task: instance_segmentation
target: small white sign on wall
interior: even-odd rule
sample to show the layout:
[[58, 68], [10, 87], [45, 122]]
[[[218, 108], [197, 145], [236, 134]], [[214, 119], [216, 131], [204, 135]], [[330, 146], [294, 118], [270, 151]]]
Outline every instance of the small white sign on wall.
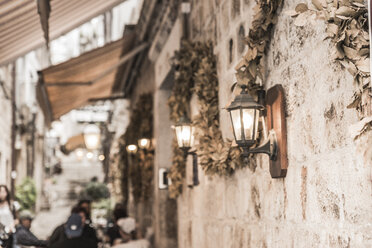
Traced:
[[159, 181], [158, 185], [159, 189], [167, 189], [169, 184], [170, 186], [171, 184], [171, 182], [169, 178], [168, 177], [168, 170], [165, 168], [159, 168]]

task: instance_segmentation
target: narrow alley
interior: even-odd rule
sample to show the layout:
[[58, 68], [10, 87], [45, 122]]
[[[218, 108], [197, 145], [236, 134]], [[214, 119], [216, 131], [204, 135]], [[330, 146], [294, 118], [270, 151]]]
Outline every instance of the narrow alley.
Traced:
[[372, 248], [372, 82], [371, 78], [372, 0], [289, 0], [0, 0], [0, 248], [275, 248]]

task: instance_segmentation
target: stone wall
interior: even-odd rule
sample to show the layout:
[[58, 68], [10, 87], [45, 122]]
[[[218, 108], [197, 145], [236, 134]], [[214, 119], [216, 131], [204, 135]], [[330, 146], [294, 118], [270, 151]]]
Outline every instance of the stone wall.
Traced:
[[[182, 194], [178, 200], [178, 244], [179, 248], [206, 247], [338, 247], [372, 247], [372, 235], [371, 231], [372, 217], [371, 177], [372, 159], [371, 145], [372, 133], [367, 133], [355, 140], [349, 133], [350, 127], [359, 121], [355, 110], [345, 108], [351, 101], [354, 89], [352, 77], [331, 59], [333, 43], [325, 39], [325, 26], [322, 19], [304, 27], [295, 27], [291, 18], [283, 14], [284, 11], [295, 8], [299, 1], [288, 0], [279, 12], [278, 22], [275, 27], [267, 58], [267, 76], [263, 86], [267, 89], [277, 84], [282, 84], [285, 90], [287, 102], [286, 108], [289, 168], [285, 179], [272, 179], [268, 170], [269, 162], [267, 155], [256, 155], [253, 163], [238, 171], [231, 177], [206, 176], [200, 171], [200, 185], [191, 189], [185, 186]], [[218, 62], [218, 74], [220, 86], [220, 108], [225, 107], [235, 96], [229, 91], [234, 79], [234, 68], [246, 49], [241, 44], [243, 34], [246, 35], [252, 20], [254, 1], [238, 0], [222, 0], [196, 1], [192, 3], [191, 23], [191, 35], [194, 40], [213, 39]], [[233, 138], [226, 110], [221, 110], [221, 128], [225, 138]]]

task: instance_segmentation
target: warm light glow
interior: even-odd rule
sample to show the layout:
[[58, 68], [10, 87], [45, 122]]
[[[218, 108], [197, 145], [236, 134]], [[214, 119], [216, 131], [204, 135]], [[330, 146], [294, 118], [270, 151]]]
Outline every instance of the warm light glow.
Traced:
[[89, 160], [93, 159], [94, 155], [92, 152], [88, 152], [86, 155], [87, 159]]
[[82, 159], [84, 155], [84, 153], [82, 149], [76, 149], [75, 152], [76, 157], [78, 160], [82, 160]]
[[128, 153], [132, 153], [132, 154], [137, 152], [137, 146], [133, 144], [129, 145], [126, 147], [126, 149]]
[[194, 133], [194, 127], [188, 125], [184, 125], [182, 126], [178, 126], [175, 128], [176, 130], [177, 141], [180, 148], [189, 148], [193, 146], [194, 140], [194, 136], [193, 131]]
[[105, 156], [102, 154], [101, 155], [100, 154], [98, 158], [100, 161], [104, 161], [105, 160]]
[[190, 129], [188, 128], [184, 128], [181, 133], [181, 136], [182, 140], [188, 141], [186, 140], [190, 139]]
[[237, 140], [243, 140], [241, 126], [242, 128], [241, 117], [241, 112], [239, 111], [242, 111], [243, 121], [243, 125], [244, 129], [243, 132], [244, 138], [245, 140], [249, 140], [253, 139], [253, 137], [254, 115], [256, 110], [250, 109], [245, 109], [243, 110], [237, 109], [231, 111], [231, 115], [234, 128], [235, 135]]
[[139, 148], [144, 149], [148, 149], [150, 146], [150, 139], [144, 138], [143, 138], [139, 140], [138, 143]]
[[[248, 129], [252, 127], [253, 125], [253, 120], [252, 116], [248, 113], [244, 111], [243, 114], [243, 121], [244, 129]], [[234, 121], [236, 122], [236, 126], [239, 130], [241, 127], [240, 115], [238, 115]]]
[[84, 138], [85, 144], [87, 148], [92, 150], [97, 149], [100, 143], [100, 130], [96, 125], [92, 124], [91, 124], [87, 126], [86, 127], [84, 130]]

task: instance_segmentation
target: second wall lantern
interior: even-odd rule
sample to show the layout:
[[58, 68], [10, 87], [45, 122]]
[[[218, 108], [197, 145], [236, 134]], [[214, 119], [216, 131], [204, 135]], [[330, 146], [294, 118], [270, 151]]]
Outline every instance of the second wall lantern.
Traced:
[[197, 159], [197, 155], [195, 151], [190, 152], [190, 150], [194, 144], [194, 134], [195, 128], [192, 124], [190, 120], [185, 116], [184, 116], [180, 118], [178, 122], [174, 127], [176, 134], [177, 141], [179, 148], [183, 150], [185, 154], [185, 160], [188, 154], [193, 156], [193, 185], [195, 186], [199, 184], [198, 174]]
[[[258, 103], [248, 94], [247, 86], [241, 85], [242, 91], [233, 101], [227, 109], [229, 113], [233, 129], [235, 141], [243, 150], [243, 155], [246, 159], [250, 153], [265, 153], [269, 155], [270, 159], [270, 172], [272, 177], [275, 178], [285, 177], [287, 169], [286, 134], [284, 110], [284, 96], [283, 89], [279, 84], [269, 90], [266, 99], [266, 107], [264, 106], [265, 102], [265, 93], [262, 89], [258, 93]], [[264, 110], [267, 110], [267, 119], [269, 132], [268, 139], [259, 146], [254, 148], [250, 148], [257, 143], [258, 135], [258, 127], [260, 116], [264, 115]]]
[[192, 126], [191, 122], [186, 116], [180, 118], [179, 122], [175, 125], [176, 136], [179, 148], [183, 149], [186, 153], [194, 144], [194, 132], [195, 128]]

